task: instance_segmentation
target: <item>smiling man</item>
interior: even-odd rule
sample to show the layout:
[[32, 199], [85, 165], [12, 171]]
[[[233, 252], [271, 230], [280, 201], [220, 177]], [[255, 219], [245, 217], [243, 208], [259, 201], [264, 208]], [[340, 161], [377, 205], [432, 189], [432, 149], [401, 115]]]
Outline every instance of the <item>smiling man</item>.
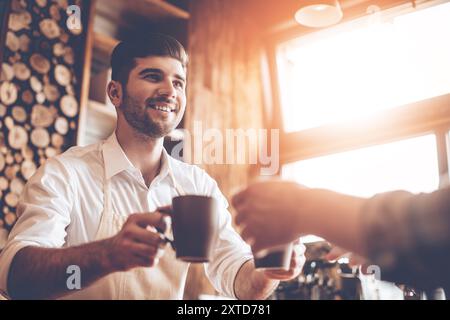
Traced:
[[[175, 253], [156, 230], [165, 230], [167, 226], [158, 208], [171, 204], [171, 199], [179, 193], [209, 195], [220, 200], [220, 231], [211, 262], [205, 265], [206, 274], [216, 289], [224, 296], [247, 299], [267, 298], [281, 280], [288, 280], [298, 275], [304, 260], [304, 246], [298, 245], [292, 256], [291, 269], [283, 272], [263, 272], [255, 270], [250, 249], [231, 226], [231, 217], [227, 209], [227, 202], [214, 181], [202, 169], [176, 160], [169, 156], [163, 147], [163, 138], [179, 124], [186, 108], [186, 79], [187, 57], [183, 47], [173, 38], [159, 34], [151, 34], [146, 39], [132, 40], [119, 43], [112, 54], [112, 79], [107, 88], [109, 97], [116, 108], [118, 116], [116, 132], [105, 141], [85, 147], [73, 147], [61, 155], [47, 161], [27, 183], [18, 207], [19, 218], [0, 257], [0, 288], [14, 298], [123, 299], [182, 299], [189, 264], [176, 260]], [[78, 276], [81, 288], [69, 284], [67, 280]], [[77, 275], [68, 270], [79, 270]]]

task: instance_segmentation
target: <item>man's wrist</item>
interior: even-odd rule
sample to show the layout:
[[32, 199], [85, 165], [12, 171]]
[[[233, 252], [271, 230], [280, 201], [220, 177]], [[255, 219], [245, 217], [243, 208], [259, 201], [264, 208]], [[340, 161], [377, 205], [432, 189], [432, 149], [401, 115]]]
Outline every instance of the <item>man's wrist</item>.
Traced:
[[262, 275], [265, 279], [267, 282], [267, 287], [271, 286], [272, 288], [273, 286], [273, 290], [279, 285], [281, 281], [277, 279], [274, 279], [270, 277], [263, 271], [255, 270], [258, 272], [262, 273]]
[[108, 238], [100, 241], [98, 243], [101, 249], [100, 252], [99, 259], [99, 265], [101, 269], [102, 270], [108, 274], [117, 271], [121, 271], [117, 269], [119, 268], [118, 267], [114, 262], [114, 256], [113, 258], [114, 253], [112, 241], [112, 238]]
[[264, 296], [263, 298], [265, 299], [271, 295], [273, 293], [280, 283], [280, 280], [269, 278], [271, 277], [267, 276], [264, 270], [261, 270], [255, 269], [254, 274], [257, 278], [256, 282], [259, 283], [261, 288], [265, 288], [262, 291], [264, 292]]
[[239, 271], [235, 280], [234, 287], [235, 297], [238, 299], [242, 299], [246, 300], [251, 299], [267, 299], [273, 292], [279, 284], [279, 280], [270, 279], [270, 278], [266, 276], [262, 270], [255, 269], [254, 264], [254, 260], [250, 259], [244, 263]]

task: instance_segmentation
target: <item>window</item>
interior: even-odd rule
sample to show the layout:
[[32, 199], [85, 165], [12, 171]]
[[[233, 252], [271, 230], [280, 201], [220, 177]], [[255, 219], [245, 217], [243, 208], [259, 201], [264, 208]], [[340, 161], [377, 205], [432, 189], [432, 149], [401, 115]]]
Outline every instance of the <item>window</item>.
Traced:
[[450, 2], [439, 5], [401, 15], [395, 10], [396, 14], [380, 13], [379, 19], [365, 18], [347, 23], [328, 30], [313, 33], [278, 44], [276, 48], [276, 58], [280, 96], [284, 128], [287, 133], [320, 126], [325, 124], [368, 116], [379, 111], [440, 95], [450, 93], [450, 6]]

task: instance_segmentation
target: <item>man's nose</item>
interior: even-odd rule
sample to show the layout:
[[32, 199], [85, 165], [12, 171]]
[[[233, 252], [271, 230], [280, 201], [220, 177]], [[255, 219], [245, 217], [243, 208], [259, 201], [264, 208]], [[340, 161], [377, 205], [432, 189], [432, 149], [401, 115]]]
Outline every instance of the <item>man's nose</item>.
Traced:
[[171, 81], [164, 81], [158, 90], [158, 94], [163, 96], [170, 97], [176, 97], [176, 90]]

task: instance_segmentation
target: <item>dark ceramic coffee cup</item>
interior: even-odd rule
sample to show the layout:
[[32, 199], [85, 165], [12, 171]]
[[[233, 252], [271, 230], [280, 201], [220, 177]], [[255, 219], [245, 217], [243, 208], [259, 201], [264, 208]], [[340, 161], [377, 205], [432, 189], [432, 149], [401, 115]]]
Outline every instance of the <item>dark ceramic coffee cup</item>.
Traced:
[[219, 226], [219, 207], [216, 199], [208, 196], [190, 195], [176, 196], [172, 200], [172, 210], [171, 214], [174, 243], [177, 258], [187, 262], [209, 262], [216, 242]]

